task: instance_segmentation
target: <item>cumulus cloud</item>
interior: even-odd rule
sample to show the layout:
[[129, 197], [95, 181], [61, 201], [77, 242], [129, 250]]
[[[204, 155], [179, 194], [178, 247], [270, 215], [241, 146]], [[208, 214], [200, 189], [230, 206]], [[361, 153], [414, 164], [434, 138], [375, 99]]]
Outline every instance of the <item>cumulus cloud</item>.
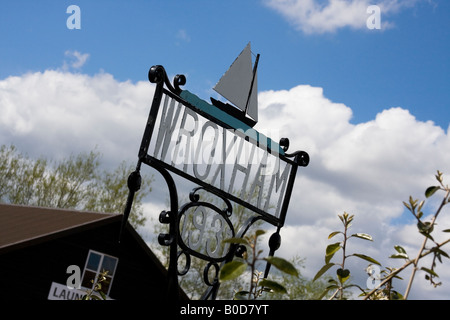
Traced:
[[148, 82], [118, 82], [111, 74], [103, 73], [92, 76], [52, 70], [43, 72], [29, 73], [22, 76], [12, 76], [0, 81], [0, 143], [5, 144], [13, 143], [19, 148], [31, 155], [37, 156], [45, 154], [52, 158], [94, 149], [97, 145], [107, 161], [121, 162], [125, 158], [136, 154], [150, 99], [154, 87]]
[[[322, 265], [328, 234], [342, 227], [337, 216], [345, 211], [356, 216], [352, 232], [367, 232], [376, 240], [372, 243], [355, 243], [354, 252], [365, 253], [382, 262], [386, 266], [393, 266], [398, 263], [388, 258], [396, 244], [406, 244], [411, 252], [417, 252], [421, 239], [414, 222], [410, 225], [392, 225], [392, 221], [405, 214], [402, 202], [410, 196], [423, 199], [426, 187], [436, 184], [434, 177], [437, 169], [450, 174], [450, 140], [449, 133], [432, 122], [418, 121], [407, 109], [396, 107], [381, 111], [374, 120], [358, 124], [350, 124], [352, 110], [343, 104], [335, 103], [326, 98], [322, 89], [301, 85], [288, 90], [268, 91], [259, 93], [260, 121], [257, 125], [261, 131], [277, 128], [281, 131], [278, 136], [287, 136], [292, 143], [289, 151], [306, 150], [311, 156], [310, 166], [300, 169], [295, 184], [286, 224], [282, 232], [283, 243], [278, 254], [288, 258], [295, 253], [306, 258], [305, 275], [312, 277]], [[359, 280], [364, 284], [367, 277], [364, 271], [364, 263], [355, 264]], [[450, 227], [450, 220], [442, 219], [442, 229]], [[426, 212], [432, 212], [435, 206], [431, 200]], [[420, 289], [429, 285], [420, 280]], [[439, 288], [435, 296], [442, 295], [444, 291]], [[446, 278], [445, 282], [450, 286], [450, 278]]]
[[[374, 120], [358, 124], [350, 124], [352, 114], [351, 109], [342, 104], [332, 102], [324, 96], [322, 89], [302, 85], [283, 91], [271, 91], [261, 92], [259, 96], [261, 113], [260, 130], [265, 131], [264, 124], [283, 130], [278, 135], [290, 138], [292, 150], [305, 150], [311, 155], [311, 164], [306, 168], [301, 170], [299, 188], [304, 184], [313, 182], [320, 189], [339, 195], [338, 199], [347, 199], [353, 205], [367, 203], [390, 206], [393, 201], [407, 197], [411, 192], [418, 194], [427, 184], [437, 169], [443, 171], [450, 168], [449, 136], [444, 130], [430, 121], [426, 122], [417, 121], [407, 110], [399, 107], [387, 109], [379, 113]], [[395, 212], [380, 213], [390, 218], [395, 217]]]
[[387, 15], [393, 14], [406, 7], [411, 7], [421, 0], [380, 0], [375, 3], [369, 0], [330, 0], [326, 1], [310, 0], [266, 0], [265, 4], [279, 13], [283, 16], [296, 28], [307, 34], [314, 33], [321, 33], [334, 32], [340, 28], [349, 27], [355, 29], [363, 29], [367, 27], [366, 21], [374, 12], [367, 7], [375, 4], [380, 8], [382, 29], [393, 24], [386, 20]]
[[[419, 246], [414, 225], [392, 224], [392, 219], [398, 219], [404, 212], [402, 202], [410, 196], [421, 198], [426, 187], [435, 184], [434, 174], [438, 169], [450, 175], [450, 133], [431, 122], [418, 121], [407, 109], [398, 107], [383, 110], [373, 120], [363, 123], [351, 124], [352, 110], [344, 104], [330, 101], [322, 88], [302, 85], [286, 90], [259, 92], [260, 120], [255, 128], [270, 137], [289, 137], [291, 144], [289, 151], [304, 150], [311, 155], [309, 167], [299, 169], [285, 225], [282, 231], [282, 244], [278, 254], [287, 258], [297, 255], [306, 258], [305, 275], [312, 277], [322, 265], [328, 234], [341, 227], [337, 215], [346, 211], [356, 216], [352, 232], [367, 232], [375, 238], [373, 243], [355, 243], [354, 251], [368, 254], [392, 266], [388, 258], [395, 244], [404, 244], [412, 252]], [[148, 82], [117, 81], [112, 75], [105, 73], [90, 75], [51, 70], [0, 79], [0, 144], [14, 144], [22, 151], [34, 156], [44, 155], [51, 159], [97, 148], [103, 154], [106, 165], [116, 165], [122, 161], [136, 161], [138, 150], [154, 90], [154, 86]], [[165, 207], [167, 190], [154, 187], [150, 215], [155, 216]], [[450, 274], [443, 272], [440, 279], [446, 289], [450, 284]], [[443, 229], [450, 228], [450, 220], [444, 216], [439, 225]], [[356, 266], [362, 282], [366, 277], [362, 264]], [[450, 298], [448, 291], [438, 289], [442, 298]], [[431, 202], [427, 213], [431, 212], [433, 207]], [[420, 283], [420, 289], [428, 285]]]

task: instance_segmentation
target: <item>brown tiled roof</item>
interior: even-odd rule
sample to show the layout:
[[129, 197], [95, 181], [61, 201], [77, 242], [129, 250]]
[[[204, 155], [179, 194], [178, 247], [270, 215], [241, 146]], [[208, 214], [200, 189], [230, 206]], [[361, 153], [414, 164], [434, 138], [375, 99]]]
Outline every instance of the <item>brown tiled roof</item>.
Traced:
[[0, 204], [0, 253], [3, 251], [8, 251], [13, 248], [25, 246], [31, 243], [45, 241], [49, 238], [54, 237], [62, 233], [67, 233], [74, 229], [94, 227], [99, 224], [111, 222], [111, 220], [121, 219], [122, 215], [118, 214], [110, 214], [51, 208], [34, 207], [18, 205]]

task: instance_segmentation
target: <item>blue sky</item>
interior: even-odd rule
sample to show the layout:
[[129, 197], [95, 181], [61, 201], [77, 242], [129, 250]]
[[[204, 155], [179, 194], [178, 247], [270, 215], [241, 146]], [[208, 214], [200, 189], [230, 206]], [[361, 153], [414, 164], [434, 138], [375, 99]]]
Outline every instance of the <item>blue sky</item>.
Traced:
[[[370, 233], [376, 241], [368, 247], [356, 244], [355, 250], [369, 254], [389, 267], [401, 262], [387, 258], [399, 243], [412, 253], [421, 245], [414, 221], [404, 210], [402, 202], [410, 196], [422, 199], [425, 188], [436, 183], [433, 176], [437, 170], [450, 174], [449, 91], [450, 75], [450, 2], [446, 0], [292, 0], [90, 1], [22, 1], [0, 1], [0, 145], [12, 143], [31, 156], [61, 157], [98, 147], [107, 165], [116, 165], [123, 160], [134, 163], [154, 88], [147, 80], [148, 69], [153, 65], [162, 64], [169, 75], [184, 74], [187, 78], [185, 88], [206, 100], [215, 95], [212, 88], [250, 40], [253, 52], [261, 55], [258, 71], [259, 121], [255, 128], [264, 133], [268, 131], [291, 140], [292, 150], [305, 150], [312, 156], [309, 166], [299, 170], [285, 226], [282, 231], [282, 245], [278, 253], [288, 259], [295, 254], [307, 259], [304, 274], [311, 278], [322, 265], [328, 234], [340, 227], [337, 215], [346, 211], [355, 215], [355, 232]], [[444, 285], [434, 290], [420, 278], [412, 298], [449, 299], [450, 269], [443, 267], [438, 272]], [[145, 204], [149, 215], [166, 208], [164, 190], [154, 187], [152, 200]], [[370, 5], [380, 6], [381, 29], [367, 29], [366, 22], [370, 15], [365, 10]], [[72, 14], [65, 12], [70, 5], [78, 5], [81, 11], [81, 29], [68, 29], [66, 23]], [[440, 215], [439, 229], [450, 228], [449, 210]], [[426, 215], [433, 213], [436, 202], [427, 201]], [[365, 283], [364, 266], [356, 265], [360, 273], [356, 277]]]
[[[74, 50], [91, 55], [81, 71], [91, 74], [104, 70], [120, 80], [145, 81], [148, 68], [154, 64], [162, 64], [170, 74], [182, 73], [188, 76], [187, 88], [202, 95], [213, 86], [248, 41], [252, 41], [252, 51], [261, 54], [259, 73], [259, 90], [271, 90], [288, 89], [300, 83], [323, 87], [325, 96], [334, 101], [344, 103], [353, 109], [353, 123], [371, 120], [381, 109], [398, 106], [408, 108], [420, 121], [432, 120], [446, 129], [448, 125], [447, 111], [450, 92], [447, 88], [450, 71], [449, 55], [450, 5], [447, 1], [419, 1], [414, 5], [395, 12], [381, 12], [381, 19], [393, 23], [392, 27], [379, 30], [340, 28], [332, 32], [307, 34], [297, 29], [279, 13], [260, 0], [236, 1], [196, 1], [10, 1], [2, 2], [0, 17], [0, 37], [3, 43], [0, 55], [0, 77], [60, 67], [66, 50]], [[81, 8], [81, 30], [70, 30], [65, 26], [68, 15], [65, 10], [72, 3]]]

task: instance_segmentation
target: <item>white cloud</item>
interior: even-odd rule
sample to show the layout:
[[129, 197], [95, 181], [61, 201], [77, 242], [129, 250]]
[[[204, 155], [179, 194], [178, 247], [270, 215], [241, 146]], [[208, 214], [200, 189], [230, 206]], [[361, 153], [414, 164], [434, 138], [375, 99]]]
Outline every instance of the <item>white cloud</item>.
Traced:
[[[394, 244], [404, 244], [410, 252], [417, 250], [419, 236], [413, 226], [391, 225], [391, 220], [400, 216], [403, 211], [402, 201], [410, 195], [421, 199], [426, 187], [435, 184], [434, 175], [438, 169], [450, 176], [450, 134], [431, 122], [420, 122], [404, 108], [392, 108], [382, 111], [371, 121], [351, 125], [352, 110], [342, 103], [334, 103], [325, 97], [323, 89], [302, 85], [287, 90], [259, 92], [260, 120], [255, 128], [271, 137], [289, 137], [291, 144], [289, 151], [304, 150], [311, 155], [309, 167], [299, 169], [285, 225], [282, 231], [282, 244], [277, 254], [289, 258], [297, 254], [306, 259], [305, 275], [313, 276], [322, 265], [328, 234], [341, 227], [337, 215], [346, 211], [356, 216], [351, 232], [365, 232], [374, 236], [375, 242], [355, 241], [354, 251], [371, 255], [391, 266], [393, 262], [386, 258], [392, 253]], [[155, 86], [147, 82], [120, 82], [107, 73], [92, 75], [48, 70], [0, 80], [0, 144], [14, 144], [22, 151], [36, 157], [42, 155], [52, 159], [91, 150], [96, 147], [103, 154], [106, 165], [118, 165], [122, 160], [135, 162]], [[419, 282], [413, 292], [416, 298], [439, 292], [443, 298], [449, 298], [450, 274], [441, 268], [442, 289], [428, 293], [429, 285]], [[151, 198], [155, 203], [146, 207], [155, 218], [167, 198], [167, 190], [159, 180], [157, 173]], [[439, 225], [441, 229], [450, 228], [447, 210], [441, 214]], [[355, 266], [359, 273], [358, 279], [364, 281], [363, 263]], [[431, 202], [427, 214], [434, 208]]]
[[367, 8], [371, 5], [376, 5], [380, 8], [381, 18], [381, 29], [386, 28], [392, 24], [385, 19], [389, 15], [395, 13], [404, 8], [414, 6], [419, 0], [382, 0], [375, 2], [368, 0], [330, 0], [326, 1], [310, 0], [265, 0], [267, 6], [277, 11], [282, 15], [299, 30], [307, 34], [314, 33], [321, 33], [334, 32], [340, 28], [349, 27], [355, 29], [362, 29], [366, 28], [366, 21], [372, 15], [372, 11], [367, 12]]
[[[268, 126], [280, 129], [279, 136], [289, 137], [291, 144], [290, 151], [305, 150], [310, 154], [311, 162], [307, 168], [301, 168], [298, 190], [308, 193], [307, 199], [314, 198], [315, 191], [302, 185], [311, 183], [319, 188], [338, 195], [340, 199], [345, 199], [355, 208], [368, 205], [391, 206], [392, 202], [406, 199], [412, 193], [418, 195], [433, 181], [433, 176], [437, 169], [448, 172], [450, 166], [449, 137], [443, 129], [434, 125], [431, 121], [425, 122], [417, 121], [406, 109], [393, 108], [380, 112], [375, 120], [355, 125], [350, 123], [351, 109], [342, 104], [334, 103], [324, 97], [322, 89], [308, 86], [297, 86], [288, 91], [271, 91], [261, 92], [259, 96], [261, 119], [257, 126], [260, 131], [265, 132]], [[390, 219], [399, 211], [381, 213]]]
[[87, 53], [83, 54], [77, 51], [66, 50], [65, 55], [69, 60], [69, 62], [65, 60], [62, 68], [65, 72], [71, 69], [77, 70], [81, 68], [86, 62], [90, 55]]
[[[414, 223], [410, 226], [391, 225], [393, 219], [400, 217], [404, 211], [403, 202], [411, 195], [415, 198], [424, 199], [424, 191], [430, 185], [436, 185], [434, 175], [438, 169], [450, 175], [450, 134], [430, 121], [424, 122], [418, 121], [405, 109], [397, 107], [384, 110], [378, 114], [374, 120], [358, 124], [351, 124], [351, 109], [342, 104], [334, 103], [325, 97], [322, 89], [303, 85], [287, 90], [261, 92], [259, 96], [260, 112], [260, 121], [257, 126], [263, 133], [269, 127], [280, 128], [279, 136], [290, 138], [291, 146], [288, 152], [304, 150], [310, 154], [311, 161], [308, 167], [299, 169], [286, 222], [282, 232], [282, 245], [278, 254], [288, 258], [296, 254], [306, 258], [305, 275], [312, 277], [323, 264], [323, 260], [328, 234], [342, 228], [337, 216], [345, 211], [356, 216], [351, 233], [364, 232], [374, 236], [375, 242], [354, 241], [353, 251], [370, 255], [383, 262], [384, 266], [394, 266], [397, 262], [387, 258], [392, 254], [394, 245], [403, 243], [413, 252], [417, 252], [421, 238]], [[429, 285], [418, 279], [417, 289], [411, 297], [423, 297], [421, 290]], [[364, 263], [354, 265], [359, 272], [357, 279], [365, 282], [368, 276], [363, 272]], [[449, 287], [450, 278], [444, 271], [440, 280]], [[442, 229], [449, 228], [450, 220], [442, 219]], [[450, 298], [440, 287], [437, 292], [443, 297]], [[436, 207], [432, 201], [427, 208], [430, 212]]]
[[91, 150], [97, 146], [104, 155], [105, 161], [115, 163], [136, 156], [145, 122], [145, 118], [154, 86], [148, 82], [118, 82], [110, 74], [102, 73], [93, 76], [50, 70], [43, 72], [29, 73], [22, 76], [9, 77], [0, 81], [0, 143], [5, 144], [13, 143], [24, 152], [28, 152], [32, 156], [46, 155], [51, 158]]
[[187, 31], [184, 29], [179, 29], [176, 34], [176, 36], [177, 42], [176, 40], [176, 45], [180, 45], [183, 43], [189, 43], [191, 40], [191, 38]]

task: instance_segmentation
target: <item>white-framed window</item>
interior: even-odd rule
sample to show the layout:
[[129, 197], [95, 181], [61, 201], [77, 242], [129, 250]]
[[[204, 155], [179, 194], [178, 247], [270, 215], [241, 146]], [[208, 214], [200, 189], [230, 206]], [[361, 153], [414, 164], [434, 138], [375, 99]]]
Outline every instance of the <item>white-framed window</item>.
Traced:
[[81, 285], [88, 289], [92, 289], [94, 284], [101, 273], [105, 271], [109, 271], [106, 276], [106, 281], [101, 282], [101, 291], [107, 295], [109, 295], [109, 293], [112, 283], [117, 267], [118, 262], [118, 258], [99, 252], [93, 250], [89, 250], [88, 256], [86, 262], [83, 273]]

